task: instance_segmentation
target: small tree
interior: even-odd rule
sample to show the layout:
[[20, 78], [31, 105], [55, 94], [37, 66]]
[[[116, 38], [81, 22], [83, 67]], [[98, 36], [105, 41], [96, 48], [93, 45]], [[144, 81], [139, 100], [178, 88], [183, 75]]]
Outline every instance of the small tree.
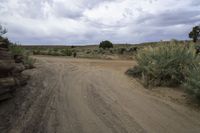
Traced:
[[102, 41], [99, 46], [99, 48], [103, 48], [104, 49], [109, 48], [113, 48], [113, 45], [110, 41], [106, 40], [107, 41]]
[[198, 26], [193, 27], [192, 31], [189, 33], [189, 38], [192, 38], [193, 40], [193, 42], [197, 42], [200, 37], [200, 25]]

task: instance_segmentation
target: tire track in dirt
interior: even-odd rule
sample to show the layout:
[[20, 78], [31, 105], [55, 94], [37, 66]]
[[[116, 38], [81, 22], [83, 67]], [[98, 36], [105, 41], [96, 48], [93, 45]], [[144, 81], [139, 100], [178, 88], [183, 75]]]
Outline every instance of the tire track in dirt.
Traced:
[[186, 133], [198, 133], [200, 130], [200, 115], [199, 113], [182, 106], [170, 102], [166, 102], [162, 100], [145, 93], [143, 86], [139, 84], [136, 80], [131, 80], [124, 75], [124, 71], [135, 63], [131, 61], [110, 61], [100, 60], [78, 59], [70, 59], [54, 57], [34, 57], [38, 59], [38, 64], [41, 68], [41, 72], [35, 80], [42, 82], [43, 86], [37, 85], [38, 89], [43, 88], [41, 92], [33, 104], [29, 109], [26, 114], [22, 114], [23, 118], [18, 121], [19, 123], [12, 126], [10, 132], [43, 133], [142, 133], [146, 132], [163, 133], [179, 133], [177, 132]]

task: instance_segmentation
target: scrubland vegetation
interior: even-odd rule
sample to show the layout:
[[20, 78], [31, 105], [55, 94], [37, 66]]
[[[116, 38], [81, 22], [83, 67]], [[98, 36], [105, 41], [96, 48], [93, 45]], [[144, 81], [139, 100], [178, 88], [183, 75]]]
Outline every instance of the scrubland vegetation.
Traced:
[[30, 57], [29, 55], [31, 54], [30, 51], [28, 51], [24, 48], [21, 46], [17, 44], [15, 44], [9, 41], [8, 38], [2, 36], [7, 33], [6, 27], [5, 29], [4, 27], [0, 25], [0, 39], [2, 42], [1, 47], [5, 47], [8, 48], [8, 49], [12, 56], [17, 62], [17, 63], [21, 62], [19, 63], [23, 62], [23, 66], [24, 65], [28, 68], [33, 68], [34, 66], [35, 60], [31, 58]]
[[3, 36], [7, 32], [6, 29], [5, 29], [0, 26], [0, 102], [13, 98], [13, 91], [14, 93], [16, 89], [25, 85], [26, 85], [29, 78], [29, 76], [22, 73], [24, 70], [28, 69], [33, 68], [34, 60], [30, 58], [27, 51], [23, 48], [18, 45], [14, 44], [11, 43], [7, 38]]
[[102, 42], [98, 45], [84, 46], [21, 46], [14, 44], [9, 47], [14, 57], [16, 55], [24, 57], [24, 63], [32, 67], [35, 61], [35, 60], [29, 58], [29, 54], [38, 55], [64, 56], [68, 56], [82, 58], [112, 59], [134, 59], [137, 61], [137, 65], [133, 68], [128, 70], [127, 73], [135, 77], [140, 78], [145, 87], [156, 86], [181, 86], [187, 90], [191, 94], [195, 95], [196, 97], [200, 97], [200, 73], [199, 64], [200, 66], [199, 47], [198, 43], [199, 35], [199, 27], [197, 26], [192, 29], [188, 36], [194, 40], [192, 41], [180, 41], [173, 39], [170, 41], [150, 42], [144, 43], [138, 45], [124, 44], [119, 44], [117, 45], [107, 40]]
[[24, 46], [24, 48], [32, 53], [34, 54], [32, 55], [44, 55], [59, 56], [63, 56], [84, 58], [88, 58], [105, 59], [111, 59], [115, 57], [118, 58], [133, 59], [133, 58], [137, 51], [137, 46], [121, 44], [122, 45], [113, 45], [113, 47], [106, 47], [102, 48], [101, 45], [83, 46], [32, 46], [34, 47], [28, 46]]
[[133, 68], [128, 70], [127, 73], [132, 75], [141, 79], [143, 84], [148, 87], [151, 86], [182, 86], [186, 89], [190, 91], [187, 91], [198, 97], [200, 96], [200, 75], [200, 68], [200, 59], [199, 55], [196, 54], [196, 50], [194, 45], [178, 45], [173, 43], [173, 44], [166, 45], [162, 45], [153, 48], [150, 46], [140, 50], [136, 56], [136, 60], [138, 64], [138, 65]]
[[10, 45], [9, 46], [9, 50], [10, 50], [12, 55], [16, 60], [19, 59], [17, 60], [22, 60], [23, 63], [26, 68], [34, 68], [34, 64], [36, 60], [30, 57], [30, 53], [31, 55], [30, 51], [28, 51], [21, 46], [16, 44], [12, 44]]
[[[142, 82], [146, 87], [153, 86], [181, 86], [186, 89], [189, 93], [194, 95], [195, 97], [200, 98], [200, 58], [199, 54], [198, 43], [178, 43], [178, 41], [174, 40], [173, 40], [169, 43], [164, 45], [160, 44], [156, 46], [149, 46], [145, 47], [142, 49], [140, 49], [135, 57], [137, 64], [138, 65], [133, 68], [128, 70], [127, 73], [136, 77], [140, 78]], [[191, 35], [195, 35], [200, 36], [197, 33], [193, 34], [194, 31], [194, 27], [192, 32], [190, 32], [189, 37], [194, 37], [194, 42], [197, 42], [197, 37]]]
[[132, 70], [137, 72], [132, 72], [142, 77], [147, 85], [176, 85], [181, 84], [184, 80], [185, 82], [185, 78], [190, 70], [196, 65], [198, 64], [198, 56], [196, 56], [194, 46], [187, 46], [189, 47], [182, 45], [171, 44], [170, 45], [166, 45], [166, 46], [162, 45], [158, 47], [153, 48], [151, 47], [147, 47], [139, 51], [137, 55], [136, 54], [136, 59], [139, 65]]

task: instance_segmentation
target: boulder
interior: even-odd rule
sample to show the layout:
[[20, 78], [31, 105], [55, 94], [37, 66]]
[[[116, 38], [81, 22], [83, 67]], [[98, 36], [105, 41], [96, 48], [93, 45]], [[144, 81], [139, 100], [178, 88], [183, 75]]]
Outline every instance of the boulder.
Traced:
[[3, 73], [7, 72], [12, 71], [13, 68], [14, 70], [15, 64], [14, 60], [0, 60], [0, 74]]
[[14, 55], [15, 64], [16, 63], [23, 63], [23, 59], [24, 59], [22, 55]]
[[25, 66], [23, 65], [23, 61], [24, 59], [22, 55], [15, 55], [13, 56], [8, 47], [10, 44], [9, 40], [6, 38], [4, 38], [0, 37], [0, 101], [6, 100], [12, 98], [13, 96], [13, 91], [15, 91], [16, 87], [26, 85], [29, 78], [29, 76], [23, 75], [21, 72], [25, 70]]
[[11, 60], [12, 59], [12, 55], [11, 52], [3, 50], [0, 49], [0, 60]]

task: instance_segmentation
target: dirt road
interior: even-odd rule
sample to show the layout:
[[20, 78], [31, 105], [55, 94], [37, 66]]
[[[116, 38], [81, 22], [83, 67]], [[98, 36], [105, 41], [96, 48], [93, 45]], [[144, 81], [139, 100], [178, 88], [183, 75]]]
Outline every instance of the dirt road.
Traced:
[[7, 132], [14, 133], [96, 133], [142, 133], [146, 132], [151, 133], [196, 133], [200, 132], [200, 113], [194, 111], [182, 106], [149, 95], [142, 86], [137, 81], [126, 76], [124, 73], [126, 69], [134, 65], [134, 61], [115, 61], [80, 59], [70, 59], [54, 57], [34, 57], [38, 59], [37, 68], [32, 73], [33, 75], [29, 85], [32, 89], [30, 96], [22, 105], [20, 116], [19, 115]]

